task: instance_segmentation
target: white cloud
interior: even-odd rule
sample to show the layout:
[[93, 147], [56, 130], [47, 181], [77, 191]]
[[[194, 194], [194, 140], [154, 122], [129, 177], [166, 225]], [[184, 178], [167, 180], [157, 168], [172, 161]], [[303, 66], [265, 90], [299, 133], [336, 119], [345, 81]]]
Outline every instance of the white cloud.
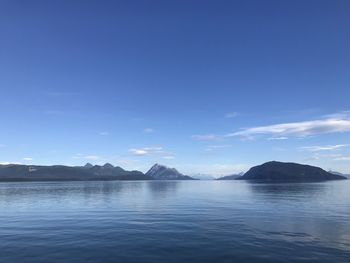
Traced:
[[23, 160], [28, 161], [32, 161], [34, 159], [30, 157], [24, 157]]
[[89, 156], [85, 156], [82, 158], [89, 160], [98, 160], [101, 158], [99, 156], [93, 155], [87, 155]]
[[312, 152], [325, 151], [329, 151], [338, 150], [342, 148], [347, 147], [350, 145], [348, 144], [337, 144], [339, 145], [335, 145], [317, 146], [309, 146], [301, 147], [301, 150], [311, 151]]
[[163, 151], [163, 147], [155, 146], [157, 147], [144, 147], [143, 149], [147, 150], [145, 151], [153, 152], [158, 153], [156, 152], [161, 152]]
[[350, 156], [341, 156], [343, 157], [338, 157], [333, 160], [340, 161], [350, 161]]
[[266, 139], [268, 140], [286, 140], [289, 138], [287, 137], [282, 136], [280, 137], [272, 137]]
[[99, 133], [99, 135], [104, 136], [108, 136], [110, 133], [106, 131], [103, 131]]
[[194, 135], [193, 134], [192, 139], [199, 141], [215, 141], [220, 140], [220, 136], [219, 136], [212, 134], [209, 134], [205, 135]]
[[238, 116], [239, 114], [236, 112], [229, 112], [231, 113], [227, 113], [225, 116], [225, 118], [233, 118]]
[[151, 147], [135, 148], [129, 149], [129, 151], [132, 155], [139, 156], [152, 155], [156, 154], [160, 154], [164, 153], [163, 148], [158, 146], [156, 147]]
[[154, 131], [154, 129], [150, 128], [146, 128], [142, 131], [145, 133], [153, 133]]
[[329, 119], [324, 119], [309, 121], [286, 123], [248, 128], [238, 132], [227, 134], [226, 137], [236, 137], [234, 136], [249, 137], [259, 135], [286, 136], [292, 136], [301, 137], [320, 134], [335, 133], [350, 132], [350, 119], [327, 118]]
[[156, 146], [158, 147], [149, 147], [137, 148], [133, 148], [129, 149], [129, 151], [132, 155], [137, 156], [158, 156], [164, 159], [173, 159], [175, 158], [175, 154], [171, 152], [165, 151], [162, 147]]
[[133, 155], [139, 156], [143, 156], [148, 154], [148, 151], [147, 151], [143, 149], [129, 149], [129, 152]]
[[0, 144], [0, 148], [5, 147], [5, 145], [4, 144]]

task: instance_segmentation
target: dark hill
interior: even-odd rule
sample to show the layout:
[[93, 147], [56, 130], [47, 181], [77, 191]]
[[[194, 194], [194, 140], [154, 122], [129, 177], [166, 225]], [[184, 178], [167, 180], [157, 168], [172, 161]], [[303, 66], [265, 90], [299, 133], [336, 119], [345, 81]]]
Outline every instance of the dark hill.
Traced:
[[308, 165], [304, 165], [295, 163], [287, 163], [272, 161], [273, 162], [268, 162], [258, 166], [253, 167], [241, 177], [237, 178], [239, 180], [245, 180], [268, 181], [294, 181], [301, 182], [316, 181], [339, 180], [346, 179], [346, 177], [330, 173], [318, 167]]

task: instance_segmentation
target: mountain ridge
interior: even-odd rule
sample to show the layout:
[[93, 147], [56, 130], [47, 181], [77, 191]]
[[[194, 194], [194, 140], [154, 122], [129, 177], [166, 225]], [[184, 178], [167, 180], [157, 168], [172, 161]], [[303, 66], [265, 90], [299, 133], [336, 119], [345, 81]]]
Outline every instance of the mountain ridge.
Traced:
[[[180, 173], [178, 170], [156, 163], [145, 173], [136, 170], [128, 171], [118, 166], [107, 163], [103, 165], [93, 165], [88, 162], [85, 166], [80, 166], [50, 165], [52, 166], [38, 165], [8, 164], [0, 164], [0, 181], [66, 181], [75, 180], [79, 181], [100, 180], [197, 180], [199, 179]], [[300, 182], [336, 180], [347, 179], [346, 176], [337, 172], [328, 172], [318, 167], [303, 164], [272, 161], [251, 168], [245, 173], [236, 174], [220, 177], [215, 180], [250, 180], [274, 182], [293, 181], [302, 181]]]
[[76, 166], [54, 165], [49, 166], [39, 165], [26, 165], [16, 164], [0, 165], [0, 181], [78, 181], [101, 180], [150, 180], [153, 179], [138, 171], [127, 171], [119, 167], [115, 167], [109, 164], [105, 164], [104, 166], [94, 165], [94, 166], [88, 163], [84, 166]]

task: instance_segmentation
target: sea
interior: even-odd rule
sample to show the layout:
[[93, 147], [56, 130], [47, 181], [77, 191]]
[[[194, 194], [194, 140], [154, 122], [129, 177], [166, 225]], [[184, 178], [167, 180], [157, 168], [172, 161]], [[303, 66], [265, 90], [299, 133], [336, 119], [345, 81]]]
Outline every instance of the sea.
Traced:
[[271, 184], [242, 181], [206, 181], [102, 181], [80, 182], [23, 182], [0, 183], [0, 263], [99, 262], [103, 263], [114, 262], [120, 263], [127, 262], [167, 263], [178, 262], [306, 262], [350, 262], [350, 180], [313, 183], [279, 183]]

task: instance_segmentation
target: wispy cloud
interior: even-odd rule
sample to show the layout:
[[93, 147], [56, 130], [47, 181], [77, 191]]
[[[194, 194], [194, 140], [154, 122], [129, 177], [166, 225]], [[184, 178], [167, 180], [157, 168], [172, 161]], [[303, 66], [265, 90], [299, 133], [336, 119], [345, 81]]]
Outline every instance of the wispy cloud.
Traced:
[[231, 148], [233, 146], [229, 144], [223, 144], [221, 145], [209, 145], [206, 149], [206, 151], [210, 152], [213, 151], [221, 149]]
[[82, 159], [94, 161], [100, 160], [103, 159], [99, 156], [95, 155], [85, 155], [78, 153], [79, 154], [75, 154], [72, 158], [73, 159]]
[[338, 145], [334, 145], [318, 146], [308, 146], [302, 147], [299, 149], [313, 152], [324, 151], [332, 151], [337, 150], [350, 146], [349, 144], [336, 144]]
[[32, 161], [34, 159], [31, 157], [24, 157], [23, 160], [26, 161]]
[[225, 113], [225, 118], [234, 118], [238, 116], [240, 114], [236, 112], [230, 112], [226, 114]]
[[265, 126], [261, 126], [244, 129], [240, 131], [232, 133], [226, 135], [226, 137], [234, 137], [238, 136], [243, 137], [248, 137], [260, 135], [269, 135], [275, 137], [281, 137], [290, 136], [303, 137], [313, 135], [332, 133], [350, 132], [350, 118], [339, 119], [341, 118], [327, 118], [329, 119], [324, 119], [308, 121], [278, 124]]
[[332, 114], [324, 115], [323, 117], [327, 119], [329, 118], [332, 119], [349, 119], [350, 117], [350, 110], [343, 110], [345, 111], [340, 111]]
[[6, 146], [4, 144], [0, 144], [0, 148], [2, 148]]
[[272, 140], [287, 140], [288, 138], [289, 137], [282, 136], [280, 137], [272, 137], [266, 139], [271, 141]]
[[154, 129], [152, 128], [146, 128], [142, 131], [145, 133], [153, 133], [154, 131]]
[[330, 159], [337, 160], [335, 159], [339, 158], [343, 156], [340, 154], [324, 154], [316, 153], [310, 157], [306, 158], [305, 161], [309, 161], [324, 159]]
[[110, 135], [110, 133], [106, 131], [103, 131], [99, 132], [99, 135], [102, 136], [106, 136]]
[[133, 148], [134, 149], [129, 149], [129, 151], [132, 155], [139, 156], [143, 156], [149, 154], [149, 152], [143, 149], [139, 149]]
[[340, 161], [350, 161], [350, 156], [340, 156], [342, 157], [338, 157], [333, 160]]
[[171, 152], [167, 151], [164, 150], [163, 147], [156, 146], [158, 147], [149, 147], [137, 148], [133, 148], [129, 149], [129, 153], [130, 153], [134, 156], [140, 156], [138, 157], [147, 156], [158, 156], [164, 159], [173, 159], [175, 158], [175, 154]]
[[162, 147], [156, 146], [158, 147], [149, 147], [137, 148], [133, 148], [129, 149], [129, 152], [133, 155], [138, 156], [151, 155], [164, 153], [163, 147]]
[[194, 135], [193, 134], [192, 139], [199, 141], [217, 141], [221, 139], [221, 137], [217, 135], [211, 134], [208, 134], [204, 135]]

